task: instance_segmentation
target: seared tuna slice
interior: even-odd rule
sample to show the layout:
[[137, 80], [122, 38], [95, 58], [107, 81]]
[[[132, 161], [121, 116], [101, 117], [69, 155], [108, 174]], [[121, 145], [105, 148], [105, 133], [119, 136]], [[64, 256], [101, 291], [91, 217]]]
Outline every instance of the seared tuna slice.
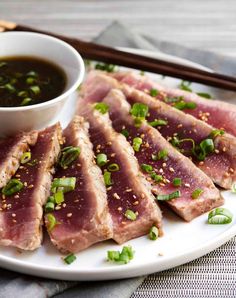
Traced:
[[[37, 142], [35, 146], [31, 148], [31, 158], [28, 162], [21, 165], [13, 178], [2, 190], [0, 197], [0, 245], [16, 247], [25, 250], [34, 250], [40, 246], [42, 238], [42, 226], [43, 206], [49, 194], [50, 190], [52, 176], [54, 165], [60, 152], [61, 130], [59, 123], [55, 125], [39, 132]], [[20, 191], [16, 192], [10, 186], [16, 184], [21, 187]]]
[[[120, 89], [125, 95], [128, 102], [132, 105], [135, 103], [142, 103], [149, 107], [149, 111], [147, 119], [150, 123], [156, 120], [164, 120], [168, 125], [157, 126], [158, 129], [164, 138], [165, 138], [178, 148], [182, 153], [192, 159], [196, 165], [206, 173], [215, 183], [224, 188], [229, 189], [236, 180], [236, 138], [226, 133], [222, 135], [222, 131], [218, 130], [209, 125], [166, 104], [165, 103], [155, 99], [143, 92], [135, 89], [125, 84], [120, 84], [114, 79], [104, 74], [96, 72], [92, 72], [88, 78], [88, 86], [86, 82], [83, 87], [83, 97], [80, 103], [79, 110], [82, 110], [81, 105], [85, 106], [85, 102], [97, 101], [101, 101], [108, 93], [113, 88]], [[93, 83], [94, 89], [87, 90]]]
[[7, 184], [7, 183], [17, 170], [20, 164], [20, 160], [24, 152], [25, 152], [29, 149], [29, 145], [34, 145], [37, 139], [37, 132], [35, 131], [36, 132], [26, 133], [21, 133], [13, 137], [6, 138], [0, 140], [0, 188], [1, 188]]
[[[65, 146], [79, 147], [80, 152], [78, 157], [64, 169], [58, 165], [55, 178], [68, 177], [76, 177], [75, 189], [64, 194], [64, 201], [56, 206], [55, 210], [45, 215], [46, 223], [51, 240], [62, 252], [78, 252], [88, 247], [97, 242], [112, 238], [112, 224], [107, 205], [106, 189], [103, 181], [103, 177], [101, 171], [94, 161], [94, 154], [92, 150], [92, 146], [88, 136], [88, 123], [81, 117], [76, 116], [63, 133], [66, 140]], [[50, 230], [50, 224], [48, 215], [54, 217], [59, 224], [54, 227]]]
[[134, 138], [138, 137], [142, 139], [142, 143], [139, 149], [135, 151], [135, 155], [146, 176], [146, 179], [152, 183], [152, 190], [156, 195], [170, 194], [180, 190], [179, 198], [173, 199], [166, 202], [173, 210], [185, 220], [189, 221], [205, 212], [222, 205], [224, 201], [220, 194], [219, 190], [215, 187], [210, 178], [200, 170], [186, 157], [181, 154], [166, 141], [157, 130], [143, 121], [140, 127], [136, 127], [134, 118], [130, 115], [130, 106], [126, 100], [124, 95], [120, 90], [114, 89], [102, 100], [109, 106], [109, 116], [112, 121], [113, 127], [116, 131], [125, 134], [129, 143], [133, 146]]
[[[232, 134], [232, 135], [236, 136], [236, 128], [235, 124], [236, 116], [236, 105], [230, 104], [222, 101], [205, 99], [197, 94], [178, 89], [170, 88], [152, 81], [150, 78], [138, 74], [133, 72], [123, 72], [119, 73], [114, 73], [114, 77], [118, 80], [144, 92], [153, 94], [154, 97], [172, 106], [176, 106], [180, 108], [185, 112], [209, 124], [218, 129], [223, 129], [227, 132]], [[186, 103], [194, 103], [191, 105], [186, 105]]]
[[[104, 176], [104, 181], [107, 187], [107, 194], [109, 211], [111, 215], [113, 224], [113, 239], [120, 244], [134, 238], [147, 234], [153, 225], [159, 228], [159, 233], [162, 234], [161, 223], [162, 218], [160, 209], [155, 202], [155, 198], [151, 192], [151, 186], [146, 180], [143, 174], [139, 171], [139, 167], [132, 148], [126, 140], [124, 136], [114, 131], [111, 124], [108, 114], [102, 114], [96, 110], [92, 110], [87, 113], [87, 118], [90, 124], [90, 138], [93, 144], [98, 163], [102, 168]], [[100, 154], [105, 154], [107, 161], [100, 163]]]

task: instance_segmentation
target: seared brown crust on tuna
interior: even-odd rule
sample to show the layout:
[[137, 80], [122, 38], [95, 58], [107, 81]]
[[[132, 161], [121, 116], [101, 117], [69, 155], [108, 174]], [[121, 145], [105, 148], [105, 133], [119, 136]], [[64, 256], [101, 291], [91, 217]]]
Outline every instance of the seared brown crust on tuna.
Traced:
[[195, 93], [173, 88], [170, 88], [153, 81], [147, 76], [142, 76], [136, 73], [132, 72], [118, 72], [111, 75], [121, 82], [133, 87], [144, 92], [149, 93], [151, 89], [156, 89], [157, 93], [156, 98], [170, 105], [175, 105], [175, 102], [173, 102], [173, 98], [178, 99], [178, 98], [187, 102], [191, 102], [196, 104], [196, 107], [191, 109], [184, 109], [184, 112], [193, 116], [219, 129], [223, 129], [227, 132], [232, 134], [232, 135], [236, 136], [236, 128], [235, 124], [236, 114], [236, 105], [230, 104], [226, 102], [217, 100], [212, 100], [206, 99], [202, 97]]
[[[87, 81], [83, 84], [83, 91], [82, 89], [83, 98], [81, 99], [79, 108], [83, 113], [83, 109], [81, 106], [85, 107], [87, 102], [101, 101], [108, 93], [113, 88], [119, 89], [125, 94], [128, 101], [131, 105], [136, 102], [143, 103], [149, 106], [149, 114], [148, 121], [152, 121], [156, 119], [162, 119], [167, 121], [168, 125], [159, 127], [160, 133], [169, 141], [171, 141], [175, 135], [181, 139], [192, 139], [197, 144], [209, 137], [214, 128], [209, 125], [166, 104], [153, 98], [145, 93], [123, 84], [101, 72], [91, 72], [88, 77]], [[220, 186], [226, 189], [231, 189], [232, 183], [236, 181], [236, 138], [226, 133], [224, 135], [214, 138], [214, 144], [215, 150], [206, 157], [204, 161], [199, 161], [196, 157], [191, 154], [191, 143], [189, 142], [183, 143], [184, 154], [193, 159], [194, 163], [201, 169], [216, 183]], [[89, 87], [93, 85], [93, 89]]]
[[26, 133], [21, 133], [13, 137], [7, 138], [0, 140], [0, 188], [4, 187], [17, 170], [20, 164], [20, 160], [24, 152], [28, 150], [30, 145], [33, 146], [36, 142], [38, 133], [35, 130], [34, 132]]
[[[86, 115], [90, 125], [90, 138], [94, 146], [95, 154], [103, 153], [106, 154], [109, 161], [103, 168], [103, 172], [106, 173], [108, 164], [117, 164], [120, 170], [111, 172], [112, 185], [107, 187], [108, 204], [113, 223], [113, 239], [120, 244], [131, 239], [147, 234], [152, 226], [155, 225], [159, 228], [160, 234], [162, 234], [161, 212], [154, 200], [155, 199], [151, 192], [151, 186], [146, 180], [143, 174], [139, 171], [139, 167], [132, 148], [123, 136], [115, 132], [112, 128], [108, 115], [103, 115], [99, 112], [91, 109]], [[127, 210], [131, 211], [136, 215], [136, 219], [132, 220], [127, 217]]]
[[[55, 177], [76, 177], [76, 186], [75, 190], [64, 194], [65, 202], [57, 207], [55, 211], [51, 212], [56, 219], [60, 224], [55, 226], [49, 233], [52, 242], [58, 249], [64, 253], [69, 252], [78, 252], [90, 246], [95, 243], [112, 238], [112, 222], [108, 211], [106, 191], [101, 171], [94, 162], [94, 155], [91, 142], [89, 141], [88, 130], [89, 125], [82, 117], [76, 116], [64, 131], [64, 136], [66, 141], [65, 146], [79, 146], [81, 151], [78, 159], [65, 169], [58, 167]], [[47, 215], [45, 215], [46, 224], [48, 225]]]
[[[112, 121], [113, 127], [116, 131], [120, 132], [125, 129], [129, 134], [127, 139], [131, 145], [134, 137], [142, 137], [143, 142], [138, 152], [134, 153], [140, 165], [145, 164], [151, 165], [155, 172], [163, 177], [162, 181], [156, 182], [150, 178], [150, 173], [146, 173], [146, 177], [152, 184], [152, 191], [156, 194], [169, 194], [177, 190], [181, 192], [180, 198], [174, 199], [166, 202], [173, 210], [185, 220], [189, 221], [205, 212], [209, 211], [214, 208], [222, 205], [224, 201], [220, 194], [219, 190], [215, 187], [210, 178], [195, 166], [188, 158], [181, 154], [166, 141], [156, 129], [144, 122], [139, 128], [135, 127], [134, 119], [130, 115], [130, 106], [126, 100], [124, 95], [120, 90], [114, 89], [102, 100], [109, 106], [109, 114]], [[152, 160], [151, 155], [164, 150], [169, 154], [166, 160]], [[201, 195], [195, 199], [192, 198], [192, 194], [197, 188], [202, 190]], [[176, 188], [173, 184], [173, 179], [177, 177], [181, 179], [181, 185]]]
[[0, 208], [0, 245], [9, 246], [13, 246], [25, 250], [34, 250], [40, 246], [42, 238], [42, 226], [43, 206], [49, 194], [50, 190], [52, 175], [54, 171], [54, 165], [57, 160], [60, 150], [60, 144], [62, 141], [61, 128], [59, 123], [40, 132], [39, 133], [37, 142], [35, 146], [31, 148], [31, 160], [27, 163], [20, 166], [14, 178], [19, 180], [24, 184], [24, 188], [20, 191], [10, 196], [5, 196], [1, 193]]

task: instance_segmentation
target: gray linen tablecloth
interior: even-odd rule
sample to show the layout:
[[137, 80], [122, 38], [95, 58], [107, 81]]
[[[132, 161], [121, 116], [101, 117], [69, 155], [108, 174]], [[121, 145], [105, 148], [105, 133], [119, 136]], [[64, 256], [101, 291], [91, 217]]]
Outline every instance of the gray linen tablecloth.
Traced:
[[[32, 277], [0, 269], [0, 298], [33, 298], [42, 298], [55, 296], [59, 298], [77, 297], [90, 298], [116, 298], [161, 297], [170, 298], [179, 297], [206, 298], [210, 297], [231, 298], [236, 297], [236, 236], [227, 243], [218, 249], [199, 259], [189, 263], [170, 270], [144, 277], [116, 281], [94, 282], [84, 282], [82, 283], [50, 280]], [[201, 50], [190, 49], [185, 46], [159, 40], [157, 37], [143, 35], [131, 30], [124, 25], [117, 22], [114, 22], [103, 32], [96, 38], [96, 42], [112, 46], [119, 46], [139, 48], [162, 52], [174, 55], [194, 61], [209, 67], [215, 70], [234, 75], [236, 75], [236, 60], [232, 58]]]

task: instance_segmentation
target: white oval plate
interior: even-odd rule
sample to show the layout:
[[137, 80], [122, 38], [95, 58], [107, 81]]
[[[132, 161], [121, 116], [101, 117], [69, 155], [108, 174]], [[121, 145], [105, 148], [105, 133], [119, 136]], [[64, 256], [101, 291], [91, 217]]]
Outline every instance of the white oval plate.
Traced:
[[[232, 223], [228, 225], [211, 225], [207, 224], [207, 213], [201, 216], [189, 223], [184, 222], [170, 211], [164, 209], [164, 236], [156, 241], [151, 241], [145, 236], [127, 242], [126, 245], [131, 245], [135, 251], [135, 257], [128, 265], [119, 265], [111, 264], [106, 261], [106, 254], [107, 250], [118, 250], [122, 247], [110, 241], [95, 245], [88, 249], [82, 252], [77, 254], [77, 260], [69, 266], [64, 264], [58, 251], [53, 247], [46, 234], [42, 247], [34, 252], [21, 252], [12, 248], [0, 247], [0, 266], [12, 270], [28, 274], [44, 277], [66, 280], [98, 280], [126, 278], [157, 272], [177, 266], [195, 259], [217, 248], [227, 241], [236, 234], [236, 195], [226, 191], [222, 193], [225, 199], [225, 207], [231, 210], [234, 214], [234, 219]], [[77, 99], [75, 98], [67, 104], [59, 117], [63, 126], [67, 125], [74, 112], [73, 103]], [[196, 65], [188, 61], [168, 55], [139, 50], [133, 50], [141, 54], [151, 55], [157, 58], [169, 60], [181, 63]], [[152, 75], [153, 78], [171, 86], [176, 86], [179, 82], [179, 80], [168, 78], [162, 79], [160, 75]], [[194, 90], [208, 92], [213, 90], [194, 83], [193, 86]]]

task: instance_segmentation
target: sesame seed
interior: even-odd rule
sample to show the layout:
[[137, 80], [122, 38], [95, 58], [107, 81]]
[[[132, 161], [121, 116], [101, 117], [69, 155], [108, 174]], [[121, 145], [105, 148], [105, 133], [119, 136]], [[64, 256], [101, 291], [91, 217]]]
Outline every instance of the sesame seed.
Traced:
[[63, 207], [65, 208], [66, 207], [66, 203], [63, 203], [62, 206]]
[[72, 217], [72, 213], [67, 213], [67, 217], [69, 218]]
[[126, 189], [125, 192], [132, 192], [132, 191], [131, 187], [130, 189]]
[[222, 150], [224, 152], [226, 152], [226, 147], [223, 147]]
[[111, 156], [111, 157], [115, 157], [116, 155], [116, 153], [112, 153]]
[[185, 185], [184, 183], [185, 187], [188, 187], [189, 189], [190, 185], [189, 183], [185, 183]]
[[200, 161], [199, 164], [200, 166], [204, 164], [204, 161]]
[[122, 207], [118, 207], [117, 209], [118, 211], [122, 211]]
[[139, 201], [136, 201], [132, 204], [134, 205], [138, 205], [139, 203]]
[[216, 148], [214, 152], [217, 154], [219, 154], [219, 150], [217, 149]]
[[174, 168], [173, 167], [169, 167], [169, 171], [171, 172], [175, 172]]
[[28, 183], [27, 185], [27, 182], [24, 182], [24, 186], [27, 187]]
[[146, 197], [145, 196], [142, 192], [141, 194], [141, 197], [142, 199]]
[[232, 167], [231, 169], [230, 167], [229, 172], [234, 173], [234, 169]]
[[30, 189], [34, 187], [35, 186], [32, 184], [27, 187]]
[[55, 210], [60, 210], [61, 208], [61, 206], [57, 205], [55, 208]]
[[16, 217], [16, 214], [14, 213], [12, 213], [12, 217]]
[[161, 167], [159, 170], [160, 173], [163, 173], [163, 169]]
[[168, 164], [164, 163], [161, 165], [165, 168], [167, 165]]
[[117, 193], [113, 193], [113, 196], [114, 198], [119, 200], [120, 198], [120, 197]]

